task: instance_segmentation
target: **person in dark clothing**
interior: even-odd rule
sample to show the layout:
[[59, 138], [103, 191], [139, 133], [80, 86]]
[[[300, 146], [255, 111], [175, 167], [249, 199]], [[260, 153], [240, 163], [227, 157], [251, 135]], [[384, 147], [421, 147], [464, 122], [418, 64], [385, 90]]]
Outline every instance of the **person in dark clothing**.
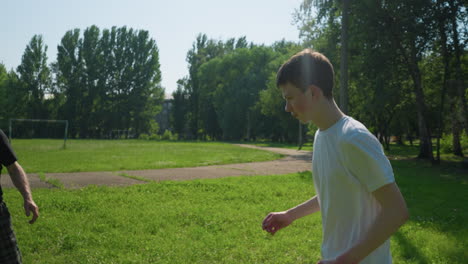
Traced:
[[[25, 213], [28, 217], [32, 214], [32, 219], [28, 222], [32, 224], [35, 222], [39, 215], [39, 210], [33, 199], [29, 185], [28, 179], [25, 172], [17, 160], [15, 153], [10, 145], [7, 137], [0, 128], [0, 175], [1, 177], [2, 166], [6, 167], [13, 183], [23, 197]], [[10, 214], [6, 205], [3, 200], [3, 193], [0, 185], [0, 263], [5, 264], [15, 264], [22, 263], [21, 253], [18, 247], [15, 235], [12, 227]]]

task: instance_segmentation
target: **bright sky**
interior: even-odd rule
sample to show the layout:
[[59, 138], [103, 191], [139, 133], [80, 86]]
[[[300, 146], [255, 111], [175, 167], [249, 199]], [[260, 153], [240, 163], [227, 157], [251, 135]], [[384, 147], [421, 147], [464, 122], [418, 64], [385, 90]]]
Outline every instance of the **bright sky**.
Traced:
[[150, 35], [156, 42], [159, 49], [162, 75], [162, 84], [166, 90], [167, 95], [176, 89], [176, 81], [188, 74], [186, 55], [199, 33], [205, 33], [208, 37], [224, 41], [230, 38], [238, 38], [245, 35], [249, 43], [269, 45], [284, 38], [289, 41], [299, 41], [299, 33], [296, 26], [292, 24], [294, 10], [299, 8], [301, 0], [82, 0], [78, 1], [62, 0], [7, 0], [2, 2], [0, 12], [0, 62], [4, 64], [8, 70], [15, 69], [20, 64], [21, 58], [26, 46], [35, 34], [42, 34], [48, 49], [48, 64], [56, 60], [57, 46], [67, 30], [78, 28], [82, 31], [92, 25], [97, 25], [100, 29], [125, 26], [149, 31]]

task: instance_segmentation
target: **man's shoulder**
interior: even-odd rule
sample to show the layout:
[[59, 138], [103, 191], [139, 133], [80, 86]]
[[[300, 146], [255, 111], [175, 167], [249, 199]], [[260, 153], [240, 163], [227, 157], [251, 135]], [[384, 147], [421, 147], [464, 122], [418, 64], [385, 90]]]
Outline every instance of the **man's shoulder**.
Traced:
[[365, 126], [365, 125], [351, 117], [348, 117], [343, 124], [341, 131], [340, 130], [341, 135], [341, 139], [344, 141], [349, 141], [364, 137], [369, 137], [367, 136], [372, 135], [369, 131]]
[[347, 149], [353, 149], [357, 147], [361, 149], [376, 148], [380, 148], [380, 143], [376, 137], [360, 122], [354, 119], [350, 118], [344, 123], [339, 140], [339, 144], [342, 148]]

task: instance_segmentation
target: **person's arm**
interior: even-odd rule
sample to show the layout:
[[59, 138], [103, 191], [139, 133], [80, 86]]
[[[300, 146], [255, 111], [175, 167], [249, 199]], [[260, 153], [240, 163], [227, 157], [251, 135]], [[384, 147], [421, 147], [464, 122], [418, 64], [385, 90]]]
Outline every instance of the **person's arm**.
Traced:
[[329, 264], [327, 263], [339, 264], [358, 263], [381, 245], [409, 219], [409, 213], [403, 197], [399, 189], [395, 183], [390, 183], [378, 189], [372, 193], [381, 206], [381, 211], [369, 229], [359, 241], [335, 260], [329, 261], [320, 261], [319, 264]]
[[13, 183], [23, 197], [24, 201], [24, 207], [26, 216], [29, 216], [31, 212], [33, 215], [32, 219], [28, 223], [33, 224], [39, 216], [38, 208], [33, 199], [28, 180], [26, 174], [23, 169], [19, 163], [15, 161], [15, 162], [8, 166], [7, 165], [7, 169]]
[[286, 211], [269, 213], [262, 223], [262, 228], [273, 235], [279, 230], [290, 225], [294, 221], [305, 216], [312, 214], [319, 211], [320, 209], [317, 196], [314, 196], [309, 200], [301, 204]]
[[293, 220], [293, 221], [303, 217], [314, 213], [320, 211], [320, 208], [317, 195], [316, 195], [309, 200], [297, 206], [286, 211], [286, 215], [287, 213]]

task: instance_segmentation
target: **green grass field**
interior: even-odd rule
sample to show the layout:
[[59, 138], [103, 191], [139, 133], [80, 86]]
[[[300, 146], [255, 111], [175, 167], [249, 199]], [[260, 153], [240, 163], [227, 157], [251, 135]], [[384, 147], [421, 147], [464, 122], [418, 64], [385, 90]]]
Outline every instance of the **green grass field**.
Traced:
[[259, 150], [244, 148], [225, 143], [207, 142], [200, 143], [194, 142], [170, 142], [135, 140], [67, 140], [67, 149], [62, 149], [63, 140], [27, 140], [15, 139], [11, 142], [21, 164], [28, 173], [39, 172], [49, 173], [56, 172], [105, 171], [130, 170], [136, 170], [200, 166], [272, 160], [280, 158], [281, 155]]
[[[25, 263], [229, 263], [314, 263], [320, 258], [321, 222], [319, 214], [300, 219], [291, 226], [279, 232], [273, 237], [261, 230], [261, 221], [268, 212], [287, 209], [315, 195], [310, 172], [285, 175], [254, 176], [177, 182], [165, 181], [127, 187], [90, 187], [72, 190], [62, 189], [34, 189], [34, 197], [41, 209], [41, 216], [36, 224], [29, 226], [22, 210], [22, 201], [18, 191], [6, 188], [4, 197], [9, 206]], [[410, 159], [392, 160], [397, 181], [408, 204], [411, 216], [410, 221], [392, 237], [392, 250], [395, 263], [445, 263], [464, 264], [468, 258], [468, 202], [468, 172], [447, 162], [435, 168], [426, 162]], [[393, 150], [395, 155], [409, 154], [415, 150], [403, 148]]]

